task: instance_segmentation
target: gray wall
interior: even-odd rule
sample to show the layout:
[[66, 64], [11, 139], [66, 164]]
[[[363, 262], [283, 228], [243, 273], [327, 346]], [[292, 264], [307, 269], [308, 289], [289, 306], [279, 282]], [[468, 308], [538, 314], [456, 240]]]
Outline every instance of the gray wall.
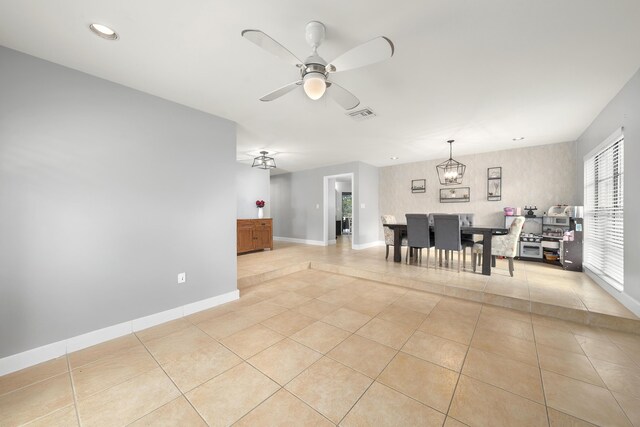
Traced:
[[[536, 205], [539, 209], [536, 213], [541, 216], [552, 205], [561, 203], [573, 205], [578, 202], [578, 194], [580, 190], [576, 188], [576, 142], [569, 142], [462, 156], [456, 156], [454, 143], [454, 158], [467, 166], [462, 187], [470, 187], [470, 203], [439, 203], [439, 190], [447, 187], [440, 185], [435, 167], [444, 159], [405, 164], [381, 168], [380, 173], [380, 213], [395, 215], [398, 220], [404, 220], [404, 215], [411, 212], [440, 213], [476, 213], [475, 222], [484, 225], [502, 225], [504, 220], [503, 207], [523, 207], [527, 205]], [[487, 201], [487, 169], [491, 167], [502, 167], [502, 201]], [[426, 193], [411, 193], [411, 181], [415, 179], [426, 179]]]
[[[353, 219], [354, 225], [353, 244], [358, 245], [372, 243], [378, 241], [378, 223], [371, 220], [378, 217], [378, 198], [377, 194], [378, 182], [378, 168], [359, 162], [353, 162], [344, 164], [271, 176], [271, 186], [272, 216], [274, 220], [274, 236], [306, 240], [323, 241], [323, 223], [324, 217], [323, 194], [323, 177], [350, 173], [354, 173], [353, 192]], [[365, 209], [360, 208], [361, 203], [365, 203]]]
[[640, 180], [640, 170], [638, 166], [640, 159], [640, 72], [639, 70], [616, 96], [603, 110], [577, 141], [578, 181], [578, 187], [581, 203], [583, 198], [583, 166], [584, 156], [601, 143], [618, 128], [624, 127], [625, 144], [624, 145], [625, 165], [624, 172], [625, 202], [624, 214], [625, 218], [624, 265], [624, 293], [636, 300], [636, 303], [640, 302], [640, 265], [637, 260], [640, 253], [640, 221], [640, 200], [636, 185]]
[[257, 209], [255, 204], [256, 200], [264, 200], [266, 203], [264, 210], [264, 218], [270, 217], [271, 204], [270, 195], [270, 174], [269, 170], [254, 168], [249, 164], [237, 163], [236, 168], [237, 202], [237, 218], [244, 218], [246, 219], [257, 218]]
[[[113, 83], [0, 47], [0, 358], [94, 330], [236, 290], [235, 219], [235, 174], [235, 124]], [[177, 285], [177, 273], [187, 271], [187, 285]]]

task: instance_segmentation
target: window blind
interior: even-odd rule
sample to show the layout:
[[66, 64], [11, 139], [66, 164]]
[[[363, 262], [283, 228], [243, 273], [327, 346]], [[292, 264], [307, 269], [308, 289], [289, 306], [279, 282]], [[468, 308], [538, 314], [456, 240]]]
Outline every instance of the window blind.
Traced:
[[624, 170], [624, 137], [620, 129], [584, 158], [584, 265], [611, 285], [622, 292], [624, 284], [624, 184], [623, 178]]

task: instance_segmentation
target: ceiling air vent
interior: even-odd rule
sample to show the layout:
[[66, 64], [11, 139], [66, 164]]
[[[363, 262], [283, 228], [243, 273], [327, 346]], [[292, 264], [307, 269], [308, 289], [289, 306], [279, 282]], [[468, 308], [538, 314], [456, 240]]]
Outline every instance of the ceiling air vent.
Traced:
[[376, 115], [371, 108], [365, 107], [365, 108], [355, 111], [346, 113], [346, 115], [357, 121], [361, 121], [365, 120], [370, 119], [376, 116]]

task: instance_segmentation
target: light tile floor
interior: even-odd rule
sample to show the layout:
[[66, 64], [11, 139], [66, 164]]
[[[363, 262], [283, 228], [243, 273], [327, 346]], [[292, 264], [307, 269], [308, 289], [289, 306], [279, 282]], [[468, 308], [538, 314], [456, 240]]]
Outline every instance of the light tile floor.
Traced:
[[345, 426], [539, 426], [587, 425], [640, 426], [640, 336], [592, 327], [528, 313], [308, 269], [249, 288], [239, 300], [80, 351], [0, 378], [0, 425], [85, 426], [153, 425], [202, 426], [340, 425]]

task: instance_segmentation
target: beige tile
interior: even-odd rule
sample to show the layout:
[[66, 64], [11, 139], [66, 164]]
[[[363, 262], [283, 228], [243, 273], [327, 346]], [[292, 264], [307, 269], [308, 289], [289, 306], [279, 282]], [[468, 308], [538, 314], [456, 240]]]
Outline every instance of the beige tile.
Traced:
[[425, 360], [432, 362], [449, 369], [460, 372], [467, 352], [468, 346], [446, 339], [431, 335], [421, 331], [416, 331], [402, 348], [402, 351]]
[[342, 306], [349, 301], [354, 299], [358, 295], [352, 290], [343, 288], [339, 288], [331, 291], [318, 297], [318, 300], [333, 304], [338, 306]]
[[36, 383], [9, 393], [0, 396], [0, 426], [11, 426], [23, 424], [41, 417], [65, 407], [73, 404], [73, 399], [70, 376], [67, 372], [59, 375]]
[[467, 425], [449, 416], [448, 415], [445, 421], [444, 426], [445, 427], [466, 427]]
[[323, 354], [325, 354], [341, 342], [351, 334], [344, 330], [327, 324], [322, 322], [316, 322], [299, 331], [291, 336], [290, 338], [306, 346]]
[[262, 301], [246, 307], [243, 307], [236, 311], [237, 314], [255, 323], [258, 323], [284, 312], [288, 309], [280, 305], [273, 304], [266, 301]]
[[550, 425], [550, 427], [595, 427], [595, 425], [580, 419], [556, 410], [552, 408], [547, 408]]
[[596, 386], [543, 370], [542, 374], [547, 406], [581, 419], [598, 425], [619, 426], [631, 426], [615, 399], [607, 389]]
[[250, 358], [248, 362], [272, 379], [283, 386], [323, 356], [315, 351], [290, 339], [285, 339]]
[[514, 360], [501, 356], [474, 348], [470, 348], [466, 358], [462, 373], [466, 375], [516, 394], [531, 400], [544, 404], [544, 398], [539, 368]]
[[398, 351], [379, 343], [354, 334], [349, 337], [326, 355], [372, 378], [376, 378], [396, 354]]
[[134, 421], [162, 406], [180, 395], [178, 390], [160, 368], [156, 368], [120, 384], [93, 395], [85, 399], [78, 399], [78, 412], [83, 426], [123, 425]]
[[180, 426], [207, 427], [206, 423], [183, 396], [181, 396], [148, 414], [128, 426], [133, 427], [176, 427]]
[[577, 336], [578, 341], [586, 355], [591, 359], [596, 359], [606, 361], [620, 365], [634, 368], [638, 366], [626, 355], [624, 351], [620, 349], [617, 345], [610, 341], [606, 341], [598, 339], [594, 339], [582, 336]]
[[455, 372], [407, 354], [400, 352], [389, 364], [379, 376], [378, 381], [431, 407], [443, 413], [447, 412], [459, 375]]
[[538, 361], [534, 342], [484, 330], [476, 330], [470, 346], [509, 358], [523, 362], [533, 366], [538, 366]]
[[470, 321], [457, 318], [454, 313], [449, 312], [445, 313], [439, 312], [437, 313], [431, 313], [427, 319], [422, 323], [418, 329], [429, 334], [452, 340], [464, 344], [469, 345], [471, 341], [476, 325], [475, 321]]
[[270, 303], [288, 308], [293, 308], [300, 305], [310, 301], [312, 298], [308, 296], [300, 295], [299, 293], [289, 292], [284, 292], [266, 301]]
[[72, 370], [71, 374], [74, 382], [75, 391], [78, 398], [83, 398], [110, 387], [116, 385], [142, 373], [158, 367], [157, 363], [145, 348], [140, 346], [137, 346], [130, 349], [110, 355], [97, 361]]
[[400, 323], [415, 329], [422, 323], [427, 316], [427, 314], [415, 311], [412, 310], [400, 305], [392, 304], [380, 313], [377, 317], [391, 322]]
[[143, 343], [154, 339], [163, 337], [186, 328], [192, 325], [189, 321], [184, 318], [178, 318], [178, 319], [171, 321], [149, 328], [135, 332], [138, 337]]
[[193, 324], [198, 324], [232, 312], [233, 310], [225, 304], [215, 307], [209, 309], [194, 313], [186, 317], [187, 320]]
[[455, 313], [458, 318], [470, 321], [476, 321], [482, 309], [482, 304], [475, 302], [462, 300], [455, 298], [442, 298], [434, 310], [436, 312], [448, 312]]
[[25, 425], [31, 427], [65, 427], [78, 426], [78, 420], [75, 407], [72, 405], [56, 411], [46, 416], [29, 423]]
[[221, 339], [247, 328], [259, 322], [252, 318], [243, 315], [237, 312], [231, 312], [202, 322], [197, 325], [200, 329], [215, 339]]
[[262, 325], [255, 325], [223, 339], [220, 342], [242, 358], [247, 359], [261, 351], [269, 347], [279, 341], [286, 337]]
[[103, 357], [137, 346], [142, 346], [142, 345], [138, 338], [133, 334], [129, 334], [118, 338], [68, 354], [68, 358], [71, 369], [93, 362]]
[[338, 423], [366, 390], [372, 382], [371, 379], [340, 363], [324, 357], [289, 383], [286, 389], [318, 411], [334, 423]]
[[544, 326], [536, 324], [534, 325], [535, 339], [537, 343], [560, 350], [572, 352], [579, 354], [584, 354], [581, 347], [573, 334], [569, 332]]
[[281, 389], [268, 399], [237, 422], [234, 426], [240, 427], [267, 426], [279, 426], [283, 427], [296, 425], [314, 427], [329, 427], [334, 425], [334, 424], [287, 391], [283, 389]]
[[321, 296], [331, 291], [331, 288], [320, 286], [314, 285], [310, 285], [296, 290], [295, 293], [312, 298], [316, 298]]
[[146, 342], [145, 345], [154, 357], [160, 364], [164, 364], [190, 353], [199, 348], [214, 342], [212, 338], [197, 327], [193, 326], [189, 327], [172, 333], [163, 337]]
[[351, 332], [354, 332], [367, 323], [371, 318], [371, 317], [358, 312], [343, 307], [329, 314], [321, 319], [321, 321]]
[[402, 394], [379, 383], [375, 382], [351, 410], [340, 424], [345, 427], [386, 426], [442, 426], [445, 415]]
[[525, 322], [491, 314], [486, 314], [484, 313], [480, 315], [476, 328], [477, 329], [484, 329], [498, 334], [502, 334], [525, 340], [534, 341], [534, 336], [531, 322]]
[[538, 345], [538, 353], [540, 365], [542, 369], [563, 375], [599, 386], [604, 387], [604, 384], [589, 360], [586, 356], [570, 352], [559, 350], [542, 345]]
[[438, 303], [443, 298], [437, 295], [420, 292], [409, 292], [396, 300], [393, 304], [428, 315]]
[[0, 396], [4, 394], [52, 377], [68, 371], [67, 356], [62, 356], [16, 372], [6, 375], [0, 377]]
[[246, 363], [242, 363], [207, 382], [186, 394], [186, 397], [210, 426], [226, 426], [232, 424], [254, 408], [278, 390], [279, 386], [257, 370]]
[[315, 299], [309, 302], [295, 308], [295, 312], [296, 311], [306, 316], [311, 317], [315, 319], [320, 319], [324, 317], [330, 313], [338, 309], [340, 306], [326, 302]]
[[592, 362], [601, 378], [603, 379], [607, 387], [611, 390], [635, 397], [640, 399], [640, 368], [630, 368], [612, 363], [606, 362], [601, 360], [593, 359]]
[[548, 424], [545, 406], [466, 376], [462, 375], [459, 382], [448, 414], [468, 425], [479, 426], [547, 426]]
[[358, 298], [350, 301], [344, 305], [344, 309], [345, 308], [356, 311], [369, 316], [374, 317], [377, 315], [389, 305], [389, 302], [385, 301], [381, 301], [367, 297], [362, 298]]
[[294, 311], [287, 311], [263, 321], [262, 324], [279, 333], [286, 336], [289, 336], [315, 322], [316, 319], [301, 314]]
[[531, 323], [531, 314], [528, 312], [501, 307], [489, 305], [486, 304], [482, 306], [481, 314], [486, 314], [496, 316], [505, 317], [514, 320]]
[[221, 345], [216, 342], [212, 343], [194, 350], [190, 353], [184, 355], [163, 365], [163, 368], [182, 392], [184, 393], [192, 389], [227, 370], [241, 363], [242, 359]]
[[614, 392], [612, 393], [633, 425], [637, 427], [640, 426], [640, 399], [620, 393]]
[[412, 334], [414, 330], [414, 328], [402, 324], [391, 322], [377, 318], [374, 318], [368, 323], [356, 332], [359, 335], [370, 339], [395, 349], [400, 349]]

